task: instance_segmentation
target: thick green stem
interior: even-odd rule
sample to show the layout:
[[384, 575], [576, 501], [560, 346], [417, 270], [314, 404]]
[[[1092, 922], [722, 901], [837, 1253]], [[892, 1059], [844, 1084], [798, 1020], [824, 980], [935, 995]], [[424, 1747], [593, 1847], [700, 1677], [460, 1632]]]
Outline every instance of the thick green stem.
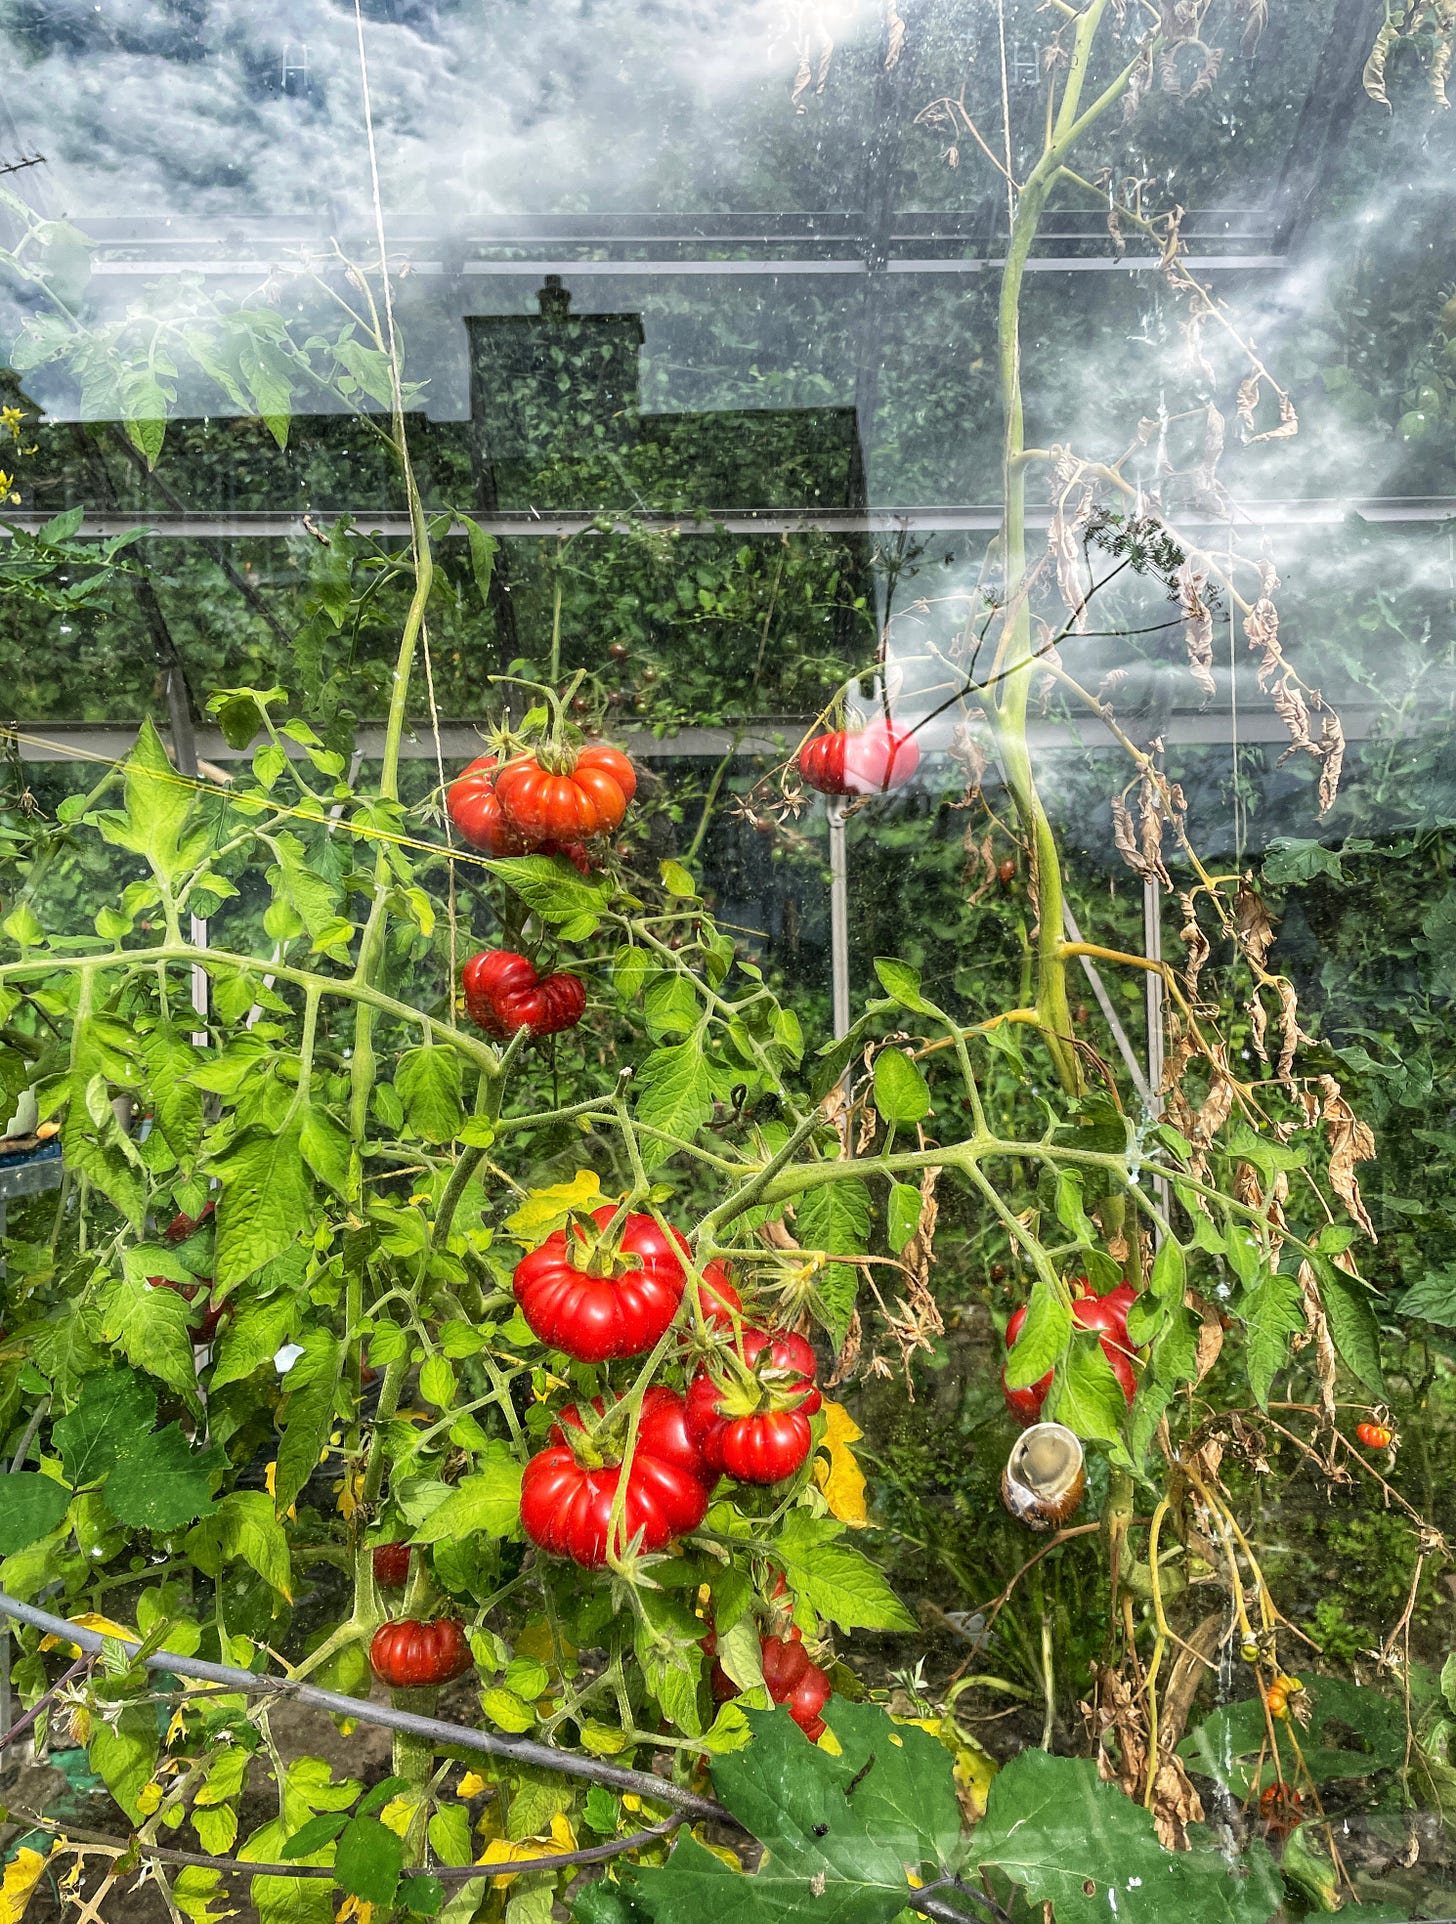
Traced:
[[1107, 0], [1093, 0], [1076, 22], [1073, 48], [1051, 139], [1017, 199], [1001, 287], [998, 326], [998, 346], [1003, 419], [1004, 491], [1004, 555], [1007, 602], [1006, 625], [997, 659], [1001, 698], [988, 704], [1005, 775], [1031, 852], [1038, 910], [1035, 1005], [1063, 1086], [1071, 1095], [1080, 1092], [1083, 1078], [1073, 1036], [1065, 957], [1062, 952], [1064, 891], [1057, 841], [1034, 780], [1027, 739], [1026, 718], [1035, 662], [1026, 570], [1024, 419], [1021, 373], [1020, 308], [1027, 260], [1064, 156], [1081, 134], [1122, 94], [1131, 70], [1126, 70], [1083, 115], [1077, 114], [1088, 64]]

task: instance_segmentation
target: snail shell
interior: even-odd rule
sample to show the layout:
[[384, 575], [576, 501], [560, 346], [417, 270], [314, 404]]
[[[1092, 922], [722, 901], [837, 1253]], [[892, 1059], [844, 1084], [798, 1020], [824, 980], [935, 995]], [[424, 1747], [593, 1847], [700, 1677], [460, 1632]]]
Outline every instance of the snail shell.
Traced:
[[1086, 1485], [1084, 1454], [1081, 1442], [1071, 1430], [1059, 1423], [1043, 1422], [1028, 1428], [1014, 1443], [1001, 1479], [1002, 1499], [1009, 1513], [1030, 1528], [1042, 1532], [1059, 1526], [1070, 1519], [1082, 1503]]

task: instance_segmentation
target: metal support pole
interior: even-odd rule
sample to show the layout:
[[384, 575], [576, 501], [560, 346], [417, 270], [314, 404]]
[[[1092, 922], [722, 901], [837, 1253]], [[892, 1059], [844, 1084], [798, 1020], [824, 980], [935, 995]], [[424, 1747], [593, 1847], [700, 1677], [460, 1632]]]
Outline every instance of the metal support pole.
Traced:
[[843, 798], [831, 797], [827, 804], [830, 862], [831, 950], [833, 1035], [835, 1040], [843, 1039], [851, 1029], [850, 1001], [846, 841]]

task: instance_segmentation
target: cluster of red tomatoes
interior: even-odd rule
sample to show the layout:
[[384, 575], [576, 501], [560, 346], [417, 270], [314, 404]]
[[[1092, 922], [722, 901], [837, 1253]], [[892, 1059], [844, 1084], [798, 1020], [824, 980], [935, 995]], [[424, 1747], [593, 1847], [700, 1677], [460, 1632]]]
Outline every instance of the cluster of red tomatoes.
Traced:
[[535, 754], [520, 754], [499, 765], [496, 756], [477, 757], [447, 790], [446, 805], [452, 822], [468, 844], [501, 859], [532, 852], [564, 854], [585, 872], [590, 866], [590, 841], [616, 832], [636, 791], [636, 774], [630, 759], [618, 749], [602, 744], [589, 744], [576, 752], [569, 767], [545, 766]]
[[[802, 1633], [796, 1625], [790, 1625], [786, 1636], [766, 1635], [760, 1637], [760, 1657], [765, 1687], [774, 1704], [786, 1704], [793, 1719], [811, 1740], [816, 1742], [826, 1728], [821, 1712], [833, 1691], [828, 1673], [813, 1663], [802, 1644]], [[703, 1648], [712, 1661], [710, 1686], [715, 1702], [724, 1703], [739, 1694], [739, 1687], [727, 1674], [716, 1655], [717, 1637], [712, 1631], [703, 1640]]]
[[[528, 1537], [545, 1551], [593, 1568], [606, 1562], [614, 1510], [621, 1514], [621, 1540], [654, 1552], [701, 1522], [720, 1475], [759, 1485], [779, 1483], [801, 1468], [811, 1449], [810, 1417], [821, 1407], [813, 1349], [802, 1336], [743, 1325], [739, 1298], [722, 1264], [710, 1263], [703, 1272], [700, 1303], [709, 1327], [740, 1333], [693, 1376], [686, 1397], [664, 1384], [650, 1386], [636, 1412], [595, 1398], [587, 1411], [573, 1405], [560, 1413], [544, 1448], [527, 1464], [522, 1489], [522, 1524]], [[643, 1355], [655, 1347], [673, 1323], [686, 1286], [685, 1239], [643, 1214], [629, 1214], [618, 1224], [611, 1206], [602, 1206], [585, 1222], [557, 1231], [518, 1265], [512, 1284], [524, 1318], [540, 1340], [578, 1361], [594, 1363]], [[630, 1445], [631, 1460], [624, 1487], [621, 1466]]]
[[[1076, 1326], [1101, 1332], [1100, 1345], [1130, 1406], [1136, 1394], [1136, 1376], [1132, 1359], [1135, 1353], [1127, 1328], [1128, 1311], [1137, 1293], [1131, 1285], [1123, 1284], [1101, 1296], [1092, 1291], [1085, 1278], [1078, 1279], [1072, 1313]], [[1007, 1388], [1004, 1367], [1002, 1373], [1003, 1393], [1008, 1409], [1025, 1428], [1037, 1423], [1053, 1379], [1052, 1371], [1028, 1387]], [[1014, 1346], [1026, 1319], [1026, 1308], [1017, 1308], [1008, 1321], [1005, 1338], [1008, 1351]]]
[[[538, 1548], [591, 1569], [606, 1563], [615, 1511], [620, 1511], [620, 1541], [653, 1553], [702, 1522], [720, 1476], [759, 1486], [780, 1483], [800, 1470], [812, 1450], [811, 1416], [821, 1408], [814, 1352], [804, 1336], [749, 1326], [724, 1264], [713, 1262], [702, 1273], [699, 1302], [708, 1328], [729, 1338], [693, 1375], [685, 1395], [663, 1383], [649, 1386], [636, 1409], [599, 1398], [560, 1410], [544, 1447], [525, 1466], [521, 1502], [522, 1528]], [[604, 1206], [552, 1235], [518, 1264], [512, 1283], [522, 1314], [538, 1339], [582, 1363], [640, 1357], [655, 1347], [671, 1327], [687, 1286], [685, 1238], [649, 1217]], [[429, 1624], [401, 1618], [384, 1624], [370, 1648], [374, 1671], [394, 1689], [439, 1685], [468, 1670], [472, 1658], [459, 1623], [445, 1617]], [[830, 1686], [824, 1673], [810, 1663], [793, 1629], [789, 1641], [764, 1639], [764, 1668], [769, 1690], [811, 1734]], [[409, 1546], [392, 1542], [374, 1550], [374, 1574], [381, 1586], [398, 1587], [408, 1579]]]

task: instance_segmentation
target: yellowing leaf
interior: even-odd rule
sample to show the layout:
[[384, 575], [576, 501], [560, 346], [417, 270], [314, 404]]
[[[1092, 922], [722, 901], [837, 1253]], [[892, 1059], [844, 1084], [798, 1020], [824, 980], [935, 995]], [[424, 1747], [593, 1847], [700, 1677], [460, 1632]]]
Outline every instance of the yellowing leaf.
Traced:
[[456, 1795], [463, 1800], [467, 1800], [479, 1794], [485, 1787], [485, 1779], [476, 1771], [467, 1771], [462, 1777], [456, 1789]]
[[[128, 1627], [104, 1616], [93, 1613], [83, 1613], [67, 1620], [79, 1628], [110, 1637], [140, 1642], [139, 1633], [135, 1628]], [[78, 1646], [69, 1643], [59, 1635], [52, 1633], [42, 1638], [39, 1648], [43, 1651], [64, 1645], [77, 1655], [81, 1654]]]
[[571, 1211], [591, 1210], [611, 1200], [602, 1193], [597, 1176], [589, 1170], [578, 1170], [572, 1181], [529, 1191], [526, 1199], [506, 1221], [505, 1227], [508, 1233], [528, 1247], [535, 1247], [555, 1231], [564, 1226]]
[[824, 1494], [831, 1514], [837, 1519], [854, 1527], [865, 1527], [868, 1520], [865, 1498], [866, 1483], [850, 1445], [864, 1434], [842, 1405], [829, 1399], [822, 1406], [826, 1419], [826, 1432], [818, 1448], [828, 1456], [816, 1454], [813, 1466], [816, 1481]]
[[958, 1799], [968, 1822], [977, 1823], [985, 1816], [990, 1785], [998, 1768], [996, 1760], [978, 1747], [961, 1746], [956, 1749], [953, 1775]]
[[134, 1802], [136, 1811], [142, 1815], [150, 1815], [158, 1809], [165, 1793], [161, 1784], [153, 1780], [144, 1784], [136, 1794]]
[[357, 1924], [371, 1924], [375, 1907], [368, 1901], [357, 1897], [351, 1894], [346, 1897], [335, 1915], [336, 1924], [349, 1924], [349, 1920], [357, 1920]]
[[359, 1506], [364, 1486], [364, 1471], [358, 1471], [347, 1477], [335, 1486], [338, 1510], [346, 1523], [352, 1518]]
[[407, 1794], [390, 1800], [378, 1814], [380, 1822], [402, 1839], [407, 1833], [411, 1822], [419, 1806], [420, 1794]]
[[[576, 1840], [570, 1824], [564, 1813], [559, 1812], [553, 1817], [549, 1839], [539, 1837], [515, 1842], [499, 1837], [493, 1838], [476, 1862], [482, 1865], [491, 1865], [530, 1861], [559, 1852], [569, 1852], [576, 1848]], [[504, 1889], [511, 1883], [515, 1874], [509, 1872], [492, 1879], [495, 1888]]]
[[45, 1868], [46, 1858], [30, 1847], [22, 1847], [13, 1862], [6, 1866], [0, 1892], [0, 1924], [18, 1924], [26, 1909], [31, 1895]]
[[695, 1841], [735, 1872], [743, 1873], [744, 1868], [742, 1862], [731, 1850], [713, 1842], [703, 1834], [703, 1826], [694, 1826], [692, 1832]]
[[[271, 1460], [264, 1465], [265, 1486], [268, 1496], [276, 1498], [275, 1484], [277, 1468], [276, 1460]], [[285, 1514], [288, 1519], [296, 1520], [296, 1506], [290, 1505]]]
[[837, 1756], [843, 1756], [843, 1748], [831, 1727], [826, 1727], [822, 1734], [817, 1740], [818, 1747], [832, 1755]]

